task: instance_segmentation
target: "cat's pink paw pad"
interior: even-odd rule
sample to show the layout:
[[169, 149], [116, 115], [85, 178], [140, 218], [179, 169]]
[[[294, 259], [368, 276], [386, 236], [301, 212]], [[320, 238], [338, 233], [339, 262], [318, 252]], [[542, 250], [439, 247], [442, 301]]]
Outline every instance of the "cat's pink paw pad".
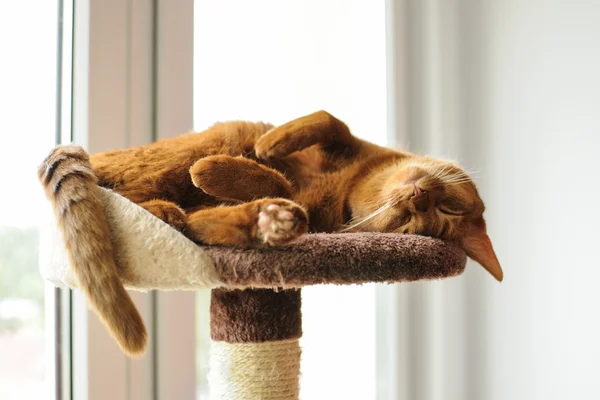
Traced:
[[308, 219], [304, 210], [299, 206], [290, 201], [279, 200], [275, 202], [269, 202], [264, 205], [258, 215], [258, 234], [262, 241], [270, 245], [278, 245], [286, 243], [292, 240], [306, 232], [308, 228]]

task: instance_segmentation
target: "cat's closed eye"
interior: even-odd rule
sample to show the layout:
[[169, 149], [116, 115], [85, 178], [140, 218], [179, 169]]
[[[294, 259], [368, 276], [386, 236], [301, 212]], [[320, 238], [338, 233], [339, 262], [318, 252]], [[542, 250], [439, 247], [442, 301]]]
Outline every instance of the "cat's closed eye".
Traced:
[[444, 214], [452, 216], [459, 216], [463, 215], [463, 212], [459, 211], [453, 210], [445, 206], [440, 204], [439, 206], [438, 204], [438, 210]]
[[437, 207], [439, 211], [447, 215], [454, 216], [464, 216], [469, 208], [467, 203], [465, 205], [465, 201], [457, 195], [447, 194], [440, 199], [437, 203]]

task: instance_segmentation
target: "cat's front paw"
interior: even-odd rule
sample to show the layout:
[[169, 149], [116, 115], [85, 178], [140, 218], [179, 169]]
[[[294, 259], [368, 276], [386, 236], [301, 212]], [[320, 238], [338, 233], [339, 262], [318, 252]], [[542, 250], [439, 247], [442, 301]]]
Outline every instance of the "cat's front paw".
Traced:
[[140, 204], [141, 207], [163, 221], [170, 225], [178, 231], [183, 232], [187, 225], [187, 217], [184, 211], [175, 204], [167, 201], [157, 200], [152, 200], [147, 202]]
[[257, 231], [257, 235], [262, 242], [273, 246], [285, 244], [307, 232], [308, 228], [308, 218], [306, 213], [301, 207], [290, 201], [265, 199], [258, 214]]

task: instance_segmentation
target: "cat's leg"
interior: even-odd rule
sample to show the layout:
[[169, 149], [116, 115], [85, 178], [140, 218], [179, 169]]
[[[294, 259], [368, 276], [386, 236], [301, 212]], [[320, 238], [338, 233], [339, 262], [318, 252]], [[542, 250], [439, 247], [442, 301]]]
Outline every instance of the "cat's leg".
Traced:
[[243, 157], [234, 157], [222, 155], [218, 155], [199, 159], [190, 169], [190, 174], [194, 185], [208, 194], [219, 198], [232, 199], [246, 202], [265, 197], [274, 197], [291, 198], [292, 192], [292, 186], [283, 175], [275, 170]]
[[303, 208], [289, 200], [281, 199], [261, 199], [239, 205], [210, 208], [194, 212], [189, 215], [186, 235], [195, 241], [210, 245], [230, 245], [244, 248], [281, 245], [293, 240], [306, 232], [308, 228], [308, 220], [307, 215]]
[[184, 211], [174, 203], [156, 199], [137, 204], [152, 214], [180, 231], [184, 231], [187, 224], [187, 217]]
[[272, 129], [258, 139], [255, 145], [255, 152], [260, 159], [281, 158], [314, 145], [319, 145], [326, 151], [335, 153], [340, 151], [349, 152], [357, 151], [362, 141], [352, 136], [346, 124], [325, 111], [318, 112], [302, 117]]

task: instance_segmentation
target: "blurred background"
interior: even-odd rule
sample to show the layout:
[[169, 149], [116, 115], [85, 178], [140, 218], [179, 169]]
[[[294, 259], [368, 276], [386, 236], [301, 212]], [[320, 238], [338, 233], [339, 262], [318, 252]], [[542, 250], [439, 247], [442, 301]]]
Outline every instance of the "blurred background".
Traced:
[[58, 27], [56, 1], [13, 2], [0, 0], [0, 48], [3, 56], [0, 65], [0, 326], [0, 399], [41, 399], [45, 396], [46, 357], [51, 357], [52, 348], [48, 348], [44, 333], [46, 313], [44, 308], [45, 288], [38, 271], [39, 227], [43, 199], [35, 173], [36, 167], [55, 143]]
[[[307, 399], [410, 399], [421, 400], [600, 399], [600, 322], [598, 318], [600, 262], [595, 253], [600, 216], [596, 206], [600, 133], [600, 1], [520, 0], [353, 0], [253, 1], [185, 0], [194, 12], [189, 13], [191, 75], [180, 75], [191, 94], [188, 104], [194, 119], [181, 129], [167, 132], [170, 137], [190, 129], [200, 131], [216, 121], [235, 119], [262, 120], [277, 124], [323, 108], [345, 121], [356, 135], [379, 144], [456, 160], [472, 172], [485, 202], [489, 234], [506, 274], [500, 285], [472, 262], [462, 276], [448, 280], [400, 285], [366, 285], [358, 287], [316, 287], [303, 290], [304, 324], [301, 397]], [[93, 22], [96, 13], [119, 13], [118, 2], [34, 0], [26, 2], [0, 1], [0, 47], [4, 56], [0, 69], [0, 378], [0, 400], [56, 398], [49, 382], [67, 374], [54, 355], [57, 345], [55, 290], [45, 287], [38, 273], [40, 220], [46, 204], [35, 175], [36, 167], [56, 142], [71, 140], [57, 129], [57, 117], [71, 111], [56, 92], [77, 53], [65, 48], [64, 36], [77, 30], [60, 33], [60, 24], [77, 14], [61, 13], [66, 4], [88, 8], [86, 19]], [[195, 372], [191, 398], [205, 399], [208, 393], [205, 378], [208, 365], [208, 292], [197, 293], [192, 310], [179, 309], [180, 317], [194, 320], [195, 340], [188, 352], [195, 353], [194, 366], [178, 365]], [[140, 3], [159, 9], [168, 3], [127, 1], [122, 21], [135, 21]], [[136, 53], [136, 40], [122, 47], [106, 46], [105, 61], [119, 51]], [[178, 337], [155, 335], [156, 349]], [[103, 123], [110, 127], [111, 113], [100, 111]], [[148, 379], [159, 379], [157, 366]], [[169, 362], [186, 358], [178, 352]]]

